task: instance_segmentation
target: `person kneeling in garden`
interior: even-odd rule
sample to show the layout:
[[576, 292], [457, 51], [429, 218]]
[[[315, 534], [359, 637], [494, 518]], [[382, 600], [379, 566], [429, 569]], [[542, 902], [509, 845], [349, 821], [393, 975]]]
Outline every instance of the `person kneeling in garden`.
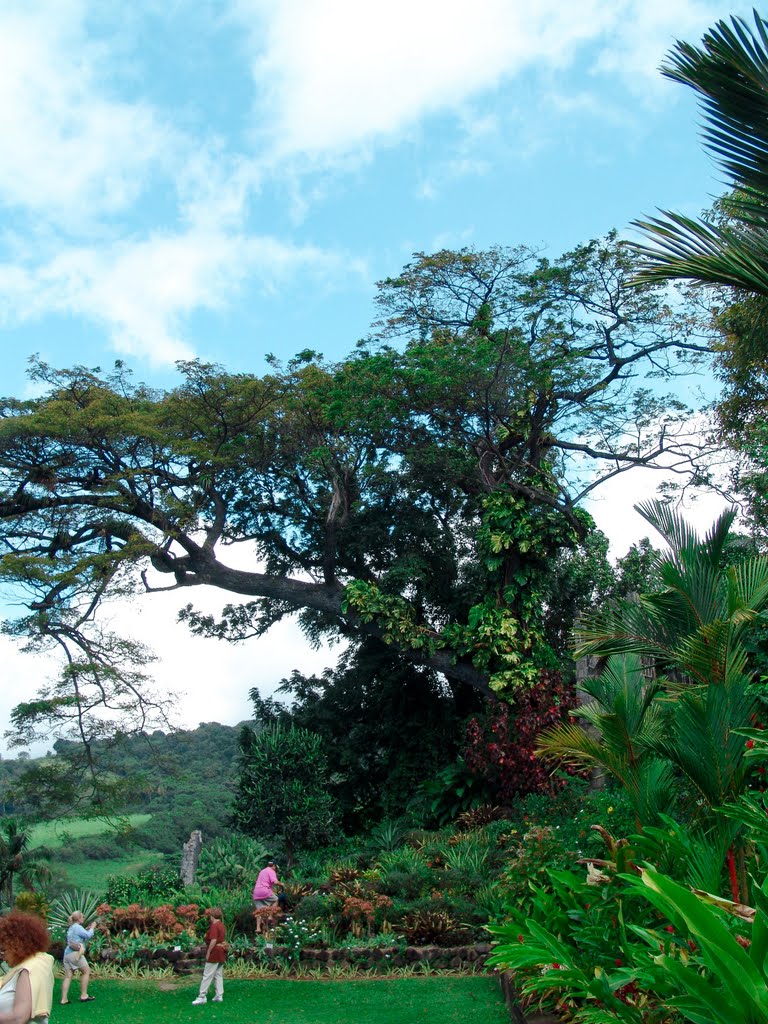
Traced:
[[227, 953], [226, 936], [225, 929], [222, 919], [222, 911], [218, 906], [208, 909], [209, 921], [209, 927], [206, 933], [205, 940], [207, 945], [206, 952], [206, 961], [198, 995], [193, 1001], [193, 1005], [201, 1005], [207, 1003], [207, 992], [212, 981], [214, 982], [214, 993], [213, 1002], [223, 1002], [223, 971]]
[[[278, 880], [276, 872], [276, 865], [274, 860], [269, 860], [265, 868], [261, 870], [257, 878], [252, 895], [255, 909], [259, 910], [266, 907], [272, 907], [278, 903], [278, 895], [274, 892], [275, 887], [283, 887], [283, 883]], [[256, 930], [259, 934], [262, 929], [261, 915], [256, 915]]]

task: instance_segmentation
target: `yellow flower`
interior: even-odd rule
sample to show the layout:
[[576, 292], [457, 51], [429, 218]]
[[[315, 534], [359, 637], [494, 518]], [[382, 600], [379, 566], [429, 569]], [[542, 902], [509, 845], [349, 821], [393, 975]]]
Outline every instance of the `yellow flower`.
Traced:
[[613, 813], [614, 809], [614, 807], [613, 806], [609, 806], [607, 809], [607, 813], [609, 814]]

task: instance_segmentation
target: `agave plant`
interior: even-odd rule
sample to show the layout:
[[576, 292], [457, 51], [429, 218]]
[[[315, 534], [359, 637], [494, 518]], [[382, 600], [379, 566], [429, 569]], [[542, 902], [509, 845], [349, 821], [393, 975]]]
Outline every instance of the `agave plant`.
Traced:
[[85, 921], [89, 922], [96, 916], [96, 912], [102, 901], [99, 895], [87, 890], [73, 890], [64, 893], [52, 902], [48, 914], [48, 922], [52, 931], [66, 932], [69, 922], [69, 918], [75, 911], [80, 911]]
[[398, 821], [386, 820], [381, 822], [371, 830], [369, 837], [369, 844], [375, 852], [390, 852], [402, 846], [408, 834], [408, 830]]

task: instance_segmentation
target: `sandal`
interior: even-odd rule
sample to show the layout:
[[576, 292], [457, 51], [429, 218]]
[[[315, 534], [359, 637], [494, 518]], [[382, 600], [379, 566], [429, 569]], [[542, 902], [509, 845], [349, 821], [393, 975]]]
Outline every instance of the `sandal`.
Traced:
[[85, 997], [81, 997], [79, 1001], [83, 1002], [94, 1001], [95, 997], [89, 995], [89, 996]]

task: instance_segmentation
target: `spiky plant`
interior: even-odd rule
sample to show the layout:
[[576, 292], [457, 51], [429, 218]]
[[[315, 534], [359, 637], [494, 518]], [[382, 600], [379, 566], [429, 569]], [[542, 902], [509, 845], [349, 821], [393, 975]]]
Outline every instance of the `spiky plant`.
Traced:
[[459, 815], [455, 823], [456, 829], [461, 832], [470, 832], [475, 831], [495, 821], [503, 819], [506, 813], [504, 808], [498, 806], [486, 804], [466, 811]]
[[53, 932], [66, 932], [71, 914], [79, 910], [82, 914], [85, 922], [90, 922], [96, 915], [97, 908], [101, 905], [101, 899], [97, 894], [87, 890], [73, 890], [64, 893], [52, 902], [48, 914], [48, 923]]

